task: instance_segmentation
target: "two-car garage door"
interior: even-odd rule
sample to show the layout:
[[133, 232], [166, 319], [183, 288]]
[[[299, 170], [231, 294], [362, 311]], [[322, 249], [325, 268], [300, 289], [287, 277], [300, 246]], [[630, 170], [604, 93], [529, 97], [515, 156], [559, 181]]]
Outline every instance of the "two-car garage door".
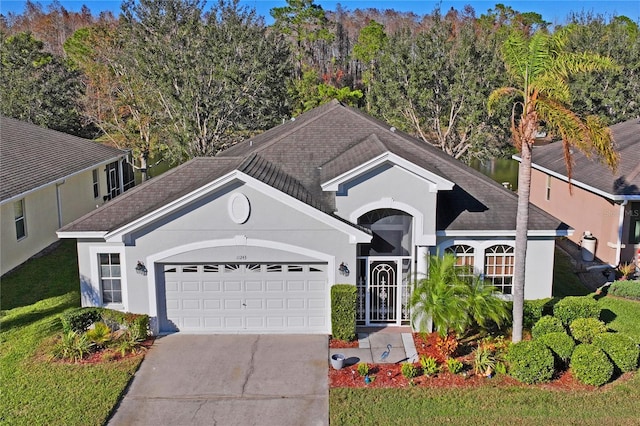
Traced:
[[329, 295], [327, 279], [327, 265], [315, 263], [215, 263], [187, 265], [163, 265], [164, 275], [164, 309], [160, 308], [160, 332], [180, 331], [184, 332], [239, 333], [329, 333]]

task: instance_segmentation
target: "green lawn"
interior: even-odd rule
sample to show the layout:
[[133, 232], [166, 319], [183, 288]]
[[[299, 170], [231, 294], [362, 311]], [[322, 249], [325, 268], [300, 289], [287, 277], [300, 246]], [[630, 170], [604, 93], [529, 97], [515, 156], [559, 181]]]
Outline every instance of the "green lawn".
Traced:
[[48, 362], [46, 347], [52, 336], [59, 332], [61, 327], [58, 315], [68, 308], [78, 306], [80, 302], [75, 242], [66, 241], [50, 254], [30, 261], [18, 270], [3, 278], [0, 287], [2, 315], [0, 325], [0, 424], [33, 425], [39, 424], [56, 425], [100, 425], [104, 423], [140, 362], [140, 357], [118, 362], [108, 362], [101, 365], [77, 365]]
[[[361, 389], [338, 388], [330, 389], [330, 424], [335, 425], [422, 425], [426, 424], [481, 425], [627, 425], [640, 425], [640, 374], [636, 373], [627, 381], [619, 380], [593, 391], [569, 391], [545, 390], [542, 385], [497, 386], [499, 379], [482, 388], [466, 389], [430, 389], [420, 388], [398, 389]], [[602, 318], [612, 330], [628, 333], [640, 344], [640, 302], [604, 297], [598, 301], [602, 308]], [[556, 256], [556, 269], [554, 273], [554, 296], [583, 295], [588, 293], [572, 270], [569, 260], [560, 251]]]

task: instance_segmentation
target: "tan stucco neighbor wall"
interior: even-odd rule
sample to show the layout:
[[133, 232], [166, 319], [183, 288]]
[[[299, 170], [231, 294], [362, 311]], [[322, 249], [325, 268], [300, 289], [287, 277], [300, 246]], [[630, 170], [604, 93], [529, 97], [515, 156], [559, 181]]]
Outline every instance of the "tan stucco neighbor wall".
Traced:
[[[532, 173], [531, 190], [531, 202], [566, 223], [574, 229], [573, 236], [568, 237], [579, 246], [585, 231], [590, 232], [597, 240], [595, 255], [600, 261], [616, 264], [616, 246], [618, 239], [618, 225], [621, 206], [614, 203], [598, 195], [573, 185], [570, 192], [568, 183], [534, 169]], [[547, 200], [547, 189], [549, 185], [549, 195]]]

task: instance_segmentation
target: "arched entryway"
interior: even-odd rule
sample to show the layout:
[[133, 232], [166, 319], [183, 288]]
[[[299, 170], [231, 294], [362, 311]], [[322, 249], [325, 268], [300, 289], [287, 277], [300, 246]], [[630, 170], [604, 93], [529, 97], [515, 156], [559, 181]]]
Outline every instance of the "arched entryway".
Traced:
[[387, 208], [373, 210], [359, 217], [357, 224], [371, 230], [373, 234], [372, 243], [358, 244], [357, 273], [358, 303], [357, 308], [357, 324], [367, 326], [408, 325], [410, 320], [408, 303], [413, 260], [413, 243], [412, 239], [413, 217], [405, 212], [396, 209]]

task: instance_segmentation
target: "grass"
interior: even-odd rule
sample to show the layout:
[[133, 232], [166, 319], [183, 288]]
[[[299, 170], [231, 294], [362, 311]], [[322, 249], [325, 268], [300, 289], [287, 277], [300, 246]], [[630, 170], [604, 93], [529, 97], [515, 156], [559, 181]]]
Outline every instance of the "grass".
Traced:
[[62, 329], [58, 315], [69, 308], [79, 306], [80, 298], [75, 245], [73, 241], [65, 241], [50, 254], [29, 261], [19, 269], [4, 277], [1, 283], [0, 374], [0, 383], [2, 395], [0, 399], [0, 423], [15, 425], [100, 425], [104, 423], [141, 361], [141, 357], [95, 365], [69, 364], [50, 362], [46, 353], [54, 335]]
[[[438, 424], [488, 425], [503, 424], [532, 425], [638, 425], [638, 402], [640, 398], [640, 374], [636, 373], [627, 380], [619, 380], [596, 390], [582, 390], [564, 391], [545, 389], [543, 385], [497, 386], [500, 378], [480, 388], [462, 389], [434, 389], [420, 388], [390, 389], [330, 388], [330, 424], [335, 425], [362, 425], [395, 424], [411, 425]], [[602, 296], [598, 301], [602, 309], [601, 317], [610, 329], [629, 334], [640, 344], [640, 302]], [[589, 293], [575, 274], [568, 258], [561, 252], [556, 252], [553, 296], [584, 295]]]

